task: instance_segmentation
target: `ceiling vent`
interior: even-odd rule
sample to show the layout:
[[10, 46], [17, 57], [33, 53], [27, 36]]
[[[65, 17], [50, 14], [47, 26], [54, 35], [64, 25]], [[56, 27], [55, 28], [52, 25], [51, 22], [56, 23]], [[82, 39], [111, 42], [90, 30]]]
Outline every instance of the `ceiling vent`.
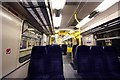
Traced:
[[95, 11], [94, 11], [90, 14], [89, 18], [92, 18], [96, 16], [99, 12]]

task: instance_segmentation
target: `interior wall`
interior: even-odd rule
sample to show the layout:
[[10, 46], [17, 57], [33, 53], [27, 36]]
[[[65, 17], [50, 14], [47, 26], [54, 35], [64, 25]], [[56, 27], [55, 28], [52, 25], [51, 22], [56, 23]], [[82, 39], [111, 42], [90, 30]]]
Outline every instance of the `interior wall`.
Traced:
[[22, 20], [17, 17], [14, 15], [9, 11], [3, 7], [1, 6], [0, 8], [2, 8], [2, 14], [1, 12], [2, 22], [2, 76], [4, 76], [13, 70], [16, 69], [17, 65], [18, 67], [17, 63], [19, 59], [18, 56], [19, 56], [20, 40], [22, 28], [21, 23], [22, 25]]
[[[0, 14], [0, 80], [2, 77], [2, 19]], [[0, 7], [0, 13], [2, 13], [2, 9]], [[0, 5], [1, 7], [1, 2]]]

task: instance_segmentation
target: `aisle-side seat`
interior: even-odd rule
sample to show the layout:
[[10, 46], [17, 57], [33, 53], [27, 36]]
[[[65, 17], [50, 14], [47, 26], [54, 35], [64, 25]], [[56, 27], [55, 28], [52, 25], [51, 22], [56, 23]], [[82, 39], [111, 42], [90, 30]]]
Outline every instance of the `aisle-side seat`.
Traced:
[[85, 48], [87, 47], [81, 47], [80, 45], [77, 49], [77, 55], [76, 55], [78, 63], [78, 72], [80, 75], [81, 77], [82, 75], [83, 80], [120, 80], [120, 64], [116, 54], [116, 49], [114, 47], [106, 46], [103, 51], [103, 47], [101, 46], [92, 46], [90, 49], [90, 51], [91, 52], [87, 52], [89, 49]]
[[[116, 57], [117, 60], [117, 56], [114, 56], [116, 51], [115, 50], [113, 47], [105, 47], [104, 51], [102, 46], [94, 46], [90, 49], [92, 50], [90, 51], [92, 55], [90, 56], [93, 57], [92, 60], [93, 64], [93, 68], [96, 74], [97, 74], [96, 78], [97, 76], [97, 80], [119, 80], [119, 78], [120, 80], [119, 75], [113, 75], [111, 72], [111, 67], [111, 65], [113, 69], [113, 65], [116, 70], [117, 67], [115, 67], [117, 64], [118, 63], [112, 64], [113, 63], [116, 61], [114, 60], [115, 58]], [[110, 56], [109, 58], [106, 56]], [[117, 71], [119, 71], [120, 69], [118, 70], [117, 68]], [[112, 71], [113, 73], [115, 70]], [[109, 53], [108, 54], [108, 55], [105, 54]], [[110, 55], [112, 54], [113, 55], [112, 56]], [[107, 49], [108, 48], [110, 49]]]
[[90, 59], [89, 48], [91, 47], [87, 46], [78, 46], [77, 48], [76, 55], [76, 59], [78, 67], [77, 71], [79, 75], [80, 74], [82, 77], [87, 77], [87, 75], [91, 72], [90, 65]]
[[63, 71], [63, 64], [62, 57], [62, 53], [61, 49], [59, 45], [53, 45], [51, 46], [46, 46], [47, 56], [47, 58], [48, 62], [47, 60], [48, 64], [48, 73], [50, 76], [49, 80], [64, 80]]
[[107, 76], [109, 74], [108, 71], [107, 67], [104, 65], [106, 65], [104, 60], [103, 57], [104, 56], [103, 51], [103, 47], [101, 46], [92, 46], [90, 52], [92, 65], [91, 66], [93, 71], [96, 75], [93, 77], [98, 80], [102, 80], [103, 78], [104, 77], [100, 75], [103, 74]]
[[111, 46], [105, 46], [104, 49], [104, 56], [105, 54], [104, 58], [108, 67], [109, 71], [109, 73], [113, 74], [112, 75], [112, 78], [115, 80], [120, 80], [120, 63], [118, 58], [116, 54], [117, 52], [116, 48]]
[[37, 46], [33, 47], [31, 55], [31, 58], [28, 71], [28, 75], [27, 79], [30, 80], [48, 80], [49, 76], [47, 73], [47, 67], [46, 62], [47, 64], [46, 53], [45, 46]]

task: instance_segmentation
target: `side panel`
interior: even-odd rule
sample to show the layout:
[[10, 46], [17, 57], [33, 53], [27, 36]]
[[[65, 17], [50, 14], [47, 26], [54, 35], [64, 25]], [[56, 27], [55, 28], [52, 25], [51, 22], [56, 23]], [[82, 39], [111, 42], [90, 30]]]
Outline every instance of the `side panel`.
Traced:
[[[0, 15], [0, 80], [2, 77], [2, 17]], [[0, 13], [2, 13], [2, 9], [0, 7]], [[1, 3], [0, 1], [0, 5], [1, 7]]]
[[2, 76], [4, 76], [13, 70], [16, 69], [18, 60], [19, 53], [20, 43], [20, 38], [22, 29], [21, 24], [22, 24], [22, 20], [15, 16], [4, 8], [3, 7], [0, 7], [1, 8], [2, 8], [2, 14], [1, 12], [2, 18], [2, 42], [3, 40], [2, 45], [2, 60], [3, 58], [2, 65]]
[[26, 78], [27, 76], [28, 69], [29, 63], [26, 64], [18, 69], [14, 72], [5, 78]]

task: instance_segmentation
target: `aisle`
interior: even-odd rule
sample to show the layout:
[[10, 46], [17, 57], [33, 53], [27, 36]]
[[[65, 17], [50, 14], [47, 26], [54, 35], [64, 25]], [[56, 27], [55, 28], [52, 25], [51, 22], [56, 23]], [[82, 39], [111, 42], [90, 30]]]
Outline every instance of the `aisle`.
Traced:
[[70, 57], [69, 57], [66, 55], [64, 55], [63, 58], [63, 62], [64, 72], [64, 76], [66, 80], [82, 80], [80, 79], [76, 79], [81, 77], [80, 76], [79, 77], [76, 70], [73, 70], [72, 66], [70, 64], [71, 60]]

